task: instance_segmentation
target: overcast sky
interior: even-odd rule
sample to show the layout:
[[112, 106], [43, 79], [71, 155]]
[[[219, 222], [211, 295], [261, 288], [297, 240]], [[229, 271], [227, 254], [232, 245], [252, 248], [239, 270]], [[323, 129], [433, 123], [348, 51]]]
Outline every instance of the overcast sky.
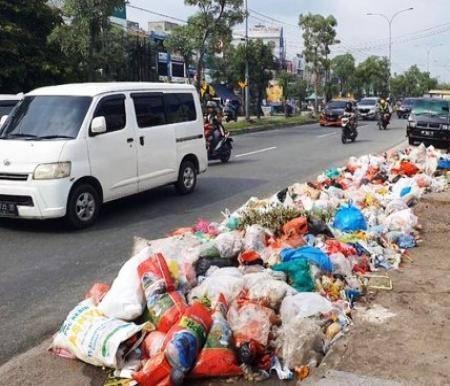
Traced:
[[[429, 63], [432, 76], [438, 76], [440, 80], [450, 82], [450, 0], [255, 0], [248, 0], [249, 8], [253, 10], [276, 19], [283, 23], [289, 56], [301, 51], [302, 44], [301, 33], [297, 27], [299, 14], [309, 12], [335, 16], [338, 22], [338, 38], [344, 44], [335, 49], [335, 53], [342, 53], [348, 47], [359, 62], [369, 55], [388, 55], [388, 23], [380, 17], [365, 15], [370, 12], [386, 14], [390, 16], [397, 11], [414, 6], [414, 10], [400, 15], [392, 23], [393, 37], [392, 59], [394, 72], [402, 72], [412, 64], [416, 64], [423, 70], [427, 70], [427, 52], [432, 46]], [[130, 4], [173, 17], [185, 19], [197, 10], [193, 7], [186, 7], [183, 0], [129, 0]], [[147, 29], [147, 21], [161, 20], [165, 18], [133, 9], [128, 7], [128, 19], [139, 22], [142, 28]], [[251, 24], [261, 23], [261, 19], [267, 21], [266, 25], [281, 25], [255, 13], [249, 20]]]

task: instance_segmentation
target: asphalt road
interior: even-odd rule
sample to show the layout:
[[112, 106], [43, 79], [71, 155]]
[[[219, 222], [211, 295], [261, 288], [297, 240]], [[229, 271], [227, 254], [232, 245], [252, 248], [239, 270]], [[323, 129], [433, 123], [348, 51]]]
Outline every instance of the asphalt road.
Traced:
[[220, 212], [225, 208], [235, 209], [252, 196], [265, 197], [295, 182], [313, 178], [322, 170], [329, 167], [342, 165], [349, 156], [386, 150], [402, 142], [405, 137], [405, 121], [393, 121], [389, 130], [380, 132], [373, 123], [361, 122], [358, 140], [354, 144], [341, 145], [339, 128], [321, 128], [317, 124], [255, 133], [235, 137], [234, 157], [229, 164], [211, 163], [207, 173], [200, 177], [197, 191], [193, 195], [181, 197], [176, 195], [172, 187], [166, 187], [115, 202], [106, 206], [97, 225], [88, 230], [76, 232], [68, 231], [58, 222], [31, 222], [0, 220], [0, 365], [16, 354], [37, 344], [55, 332], [69, 311], [82, 297], [91, 284], [96, 281], [111, 281], [131, 253], [134, 235], [151, 239], [161, 237], [177, 227], [191, 225], [200, 217], [216, 220], [221, 220]]

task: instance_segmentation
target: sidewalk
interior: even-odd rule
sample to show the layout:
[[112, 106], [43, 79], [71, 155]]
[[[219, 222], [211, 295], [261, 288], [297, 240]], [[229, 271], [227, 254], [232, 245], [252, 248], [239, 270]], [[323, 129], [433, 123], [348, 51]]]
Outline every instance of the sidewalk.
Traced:
[[[449, 357], [450, 353], [450, 283], [448, 279], [450, 268], [450, 239], [448, 235], [450, 227], [450, 192], [439, 194], [426, 195], [415, 210], [424, 228], [422, 246], [411, 251], [412, 263], [407, 263], [398, 271], [389, 272], [395, 288], [390, 292], [378, 292], [368, 305], [360, 304], [354, 315], [355, 325], [347, 335], [336, 343], [319, 368], [314, 370], [310, 378], [303, 385], [443, 385], [449, 383], [450, 377]], [[75, 361], [58, 358], [46, 352], [50, 339], [39, 346], [15, 358], [0, 368], [1, 383], [10, 386], [40, 385], [45, 386], [102, 386], [107, 374], [100, 369]], [[385, 308], [385, 319], [371, 317], [370, 308]], [[230, 381], [208, 380], [194, 385], [229, 385]], [[259, 384], [266, 386], [296, 384], [273, 379]], [[251, 385], [242, 381], [233, 384]]]

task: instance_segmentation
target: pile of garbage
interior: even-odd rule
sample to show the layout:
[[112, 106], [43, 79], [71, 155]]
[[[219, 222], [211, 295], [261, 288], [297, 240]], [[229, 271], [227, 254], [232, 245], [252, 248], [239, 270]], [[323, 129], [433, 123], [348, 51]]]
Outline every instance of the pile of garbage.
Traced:
[[252, 198], [234, 213], [226, 212], [223, 223], [209, 222], [201, 218], [195, 226], [178, 229], [166, 238], [148, 242], [147, 246], [123, 265], [112, 285], [97, 283], [89, 290], [85, 299], [72, 310], [54, 338], [51, 350], [55, 354], [114, 369], [114, 376], [130, 380], [129, 384], [148, 386], [188, 385], [190, 379], [213, 377], [244, 377], [248, 380], [266, 380], [274, 371], [280, 379], [304, 379], [316, 367], [333, 344], [352, 324], [351, 314], [354, 302], [368, 293], [376, 271], [397, 269], [410, 249], [420, 242], [420, 226], [412, 208], [425, 192], [439, 192], [447, 189], [450, 178], [450, 156], [423, 146], [382, 154], [350, 158], [345, 167], [326, 170], [313, 182], [294, 184], [267, 199]]

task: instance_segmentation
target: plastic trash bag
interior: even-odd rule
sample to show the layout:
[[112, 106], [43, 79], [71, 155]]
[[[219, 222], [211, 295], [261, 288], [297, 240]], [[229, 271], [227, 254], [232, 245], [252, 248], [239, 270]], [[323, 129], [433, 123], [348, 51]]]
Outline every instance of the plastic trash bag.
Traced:
[[291, 246], [295, 248], [305, 244], [303, 236], [308, 232], [308, 221], [306, 217], [300, 217], [292, 220], [283, 225], [283, 234], [282, 241]]
[[213, 322], [205, 344], [199, 356], [193, 369], [189, 374], [189, 378], [222, 377], [230, 377], [242, 375], [242, 371], [238, 364], [236, 355], [234, 351], [234, 343], [232, 330], [226, 318], [228, 310], [228, 305], [223, 295], [220, 295], [212, 316]]
[[141, 349], [143, 353], [146, 358], [151, 358], [159, 354], [162, 350], [164, 339], [165, 341], [166, 334], [160, 331], [152, 331], [147, 335], [141, 344]]
[[214, 242], [216, 247], [219, 252], [220, 257], [225, 258], [230, 258], [235, 257], [242, 251], [243, 247], [243, 241], [240, 232], [236, 231], [231, 231], [218, 235]]
[[319, 314], [326, 314], [332, 311], [332, 303], [326, 298], [315, 292], [302, 292], [294, 295], [286, 296], [281, 304], [280, 310], [280, 314], [283, 324], [288, 322], [298, 316], [305, 318]]
[[239, 269], [232, 267], [228, 267], [226, 268], [220, 268], [215, 270], [208, 276], [196, 287], [195, 287], [189, 292], [188, 297], [189, 302], [192, 303], [196, 298], [201, 299], [199, 298], [207, 297], [212, 303], [216, 302], [220, 295], [223, 294], [227, 302], [230, 303], [235, 299], [242, 290], [244, 286], [244, 281], [243, 276]]
[[291, 295], [297, 293], [295, 289], [289, 285], [284, 281], [275, 279], [267, 270], [266, 272], [252, 273], [244, 275], [244, 287], [247, 291], [247, 295], [250, 300], [258, 302], [273, 309], [277, 309], [286, 295]]
[[247, 227], [244, 238], [243, 243], [243, 248], [246, 250], [251, 250], [257, 252], [261, 252], [265, 250], [266, 246], [266, 236], [268, 233], [266, 229], [260, 225], [256, 224]]
[[151, 247], [146, 247], [141, 252], [134, 256], [123, 265], [119, 272], [110, 289], [106, 294], [98, 306], [99, 310], [107, 316], [112, 318], [116, 318], [128, 321], [133, 320], [142, 315], [145, 305], [145, 298], [144, 293], [138, 273], [137, 267], [151, 255]]
[[95, 283], [89, 290], [85, 295], [85, 299], [92, 299], [95, 305], [97, 306], [104, 297], [109, 290], [110, 290], [111, 286], [105, 283]]
[[275, 316], [274, 311], [261, 305], [249, 302], [239, 308], [231, 307], [227, 314], [227, 318], [233, 333], [236, 347], [238, 351], [240, 360], [246, 364], [251, 365], [255, 364], [263, 353], [269, 342], [269, 336], [271, 329], [272, 321]]
[[437, 168], [443, 170], [450, 170], [450, 157], [446, 156], [439, 159], [438, 163]]
[[406, 233], [411, 233], [417, 225], [418, 221], [417, 217], [414, 214], [412, 209], [405, 209], [394, 213], [390, 215], [386, 218], [385, 225], [387, 231], [402, 231]]
[[319, 364], [323, 357], [323, 343], [324, 335], [321, 329], [320, 323], [315, 318], [306, 318], [301, 316], [297, 316], [289, 320], [285, 321], [279, 331], [279, 335], [276, 341], [277, 348], [283, 361], [284, 366], [291, 369], [302, 366], [308, 366], [312, 369]]
[[95, 305], [92, 299], [88, 299], [79, 303], [68, 315], [58, 333], [55, 335], [50, 349], [54, 350], [64, 349], [71, 353], [79, 359], [87, 363], [97, 366], [104, 366], [116, 369], [121, 369], [125, 364], [127, 356], [135, 349], [139, 346], [145, 335], [142, 332], [144, 328], [149, 328], [148, 324], [138, 325], [113, 318], [106, 317]]
[[351, 276], [352, 274], [352, 266], [351, 261], [347, 258], [341, 253], [335, 253], [330, 255], [330, 259], [332, 263], [333, 269], [333, 273], [336, 275]]
[[306, 260], [300, 259], [302, 260], [293, 260], [288, 262], [276, 264], [271, 267], [273, 271], [278, 271], [286, 273], [289, 279], [290, 285], [298, 291], [301, 292], [309, 292], [314, 291], [315, 286], [313, 281], [311, 277], [309, 264]]
[[350, 204], [341, 207], [337, 212], [335, 216], [334, 224], [334, 228], [347, 233], [359, 231], [363, 230], [363, 231], [367, 230], [367, 226], [366, 221], [363, 214], [360, 209]]
[[142, 370], [134, 374], [133, 377], [141, 386], [169, 385], [179, 386], [183, 385], [184, 378], [194, 365], [197, 357], [205, 342], [212, 324], [212, 320], [210, 312], [202, 303], [195, 303], [187, 309], [179, 322], [170, 329], [163, 343], [163, 352], [155, 356], [146, 362]]
[[166, 260], [162, 254], [158, 253], [150, 257], [142, 262], [137, 268], [147, 302], [152, 295], [173, 291], [175, 290], [175, 283], [172, 277], [168, 266]]
[[282, 258], [282, 262], [284, 263], [296, 260], [304, 260], [310, 263], [313, 263], [320, 267], [323, 271], [332, 272], [332, 265], [328, 256], [320, 249], [315, 247], [309, 246], [304, 246], [299, 248], [293, 249], [286, 248], [281, 251], [280, 254]]

